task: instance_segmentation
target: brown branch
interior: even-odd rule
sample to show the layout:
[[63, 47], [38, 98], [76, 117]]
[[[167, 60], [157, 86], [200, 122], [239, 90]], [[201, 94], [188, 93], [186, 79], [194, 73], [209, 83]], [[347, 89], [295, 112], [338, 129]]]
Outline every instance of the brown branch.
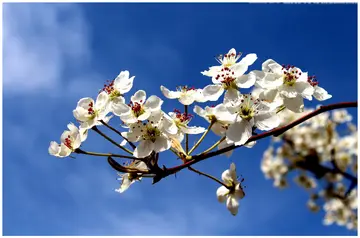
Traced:
[[[292, 122], [287, 125], [280, 127], [274, 129], [251, 137], [249, 139], [245, 144], [251, 142], [255, 141], [271, 136], [278, 136], [290, 129], [315, 116], [324, 112], [336, 109], [353, 107], [357, 107], [358, 105], [357, 101], [353, 102], [345, 102], [327, 105], [328, 106], [321, 106], [317, 109], [310, 113]], [[233, 145], [207, 154], [202, 154], [193, 156], [191, 160], [188, 161], [181, 165], [170, 168], [166, 168], [161, 176], [163, 178], [175, 173], [181, 170], [199, 162], [206, 159], [219, 155], [237, 148], [242, 147], [242, 145], [237, 146]]]

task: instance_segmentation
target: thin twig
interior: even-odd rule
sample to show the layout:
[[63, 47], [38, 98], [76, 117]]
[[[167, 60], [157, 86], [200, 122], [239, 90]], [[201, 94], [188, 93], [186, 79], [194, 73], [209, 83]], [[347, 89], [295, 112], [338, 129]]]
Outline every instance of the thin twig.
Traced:
[[120, 158], [130, 159], [143, 161], [144, 160], [140, 158], [136, 158], [132, 156], [123, 155], [108, 153], [101, 153], [86, 151], [82, 150], [79, 148], [74, 151], [75, 153], [89, 155], [101, 157], [106, 157], [110, 156]]
[[189, 156], [201, 143], [204, 139], [207, 134], [208, 134], [211, 129], [211, 127], [215, 124], [213, 123], [215, 122], [211, 121], [207, 129], [203, 134], [199, 140], [197, 142], [190, 150], [188, 153]]
[[105, 126], [119, 135], [125, 140], [127, 141], [132, 148], [133, 149], [137, 148], [136, 147], [136, 146], [125, 137], [120, 133], [122, 132], [120, 132], [113, 127], [108, 124], [102, 120], [100, 122]]
[[195, 169], [190, 166], [189, 165], [188, 169], [194, 172], [209, 178], [217, 182], [223, 186], [229, 189], [230, 190], [231, 188], [227, 185], [218, 179], [214, 177], [213, 176], [200, 171]]
[[95, 125], [92, 129], [99, 134], [109, 141], [113, 144], [115, 145], [126, 152], [132, 155], [133, 153], [129, 150], [119, 144], [106, 135], [102, 132], [101, 132]]

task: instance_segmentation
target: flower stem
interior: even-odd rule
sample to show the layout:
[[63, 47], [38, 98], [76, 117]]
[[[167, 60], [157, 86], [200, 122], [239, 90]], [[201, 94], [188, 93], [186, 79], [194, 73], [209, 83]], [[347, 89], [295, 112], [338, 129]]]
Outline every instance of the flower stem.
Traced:
[[86, 151], [82, 150], [78, 148], [73, 152], [80, 154], [92, 155], [93, 156], [106, 157], [110, 156], [115, 157], [128, 159], [141, 160], [143, 159], [139, 159], [132, 156], [123, 155], [108, 153], [101, 153]]
[[286, 110], [286, 106], [283, 105], [281, 106], [277, 109], [276, 113], [278, 113], [284, 110], [285, 108]]
[[100, 122], [105, 126], [119, 135], [125, 140], [127, 141], [132, 148], [133, 149], [134, 149], [137, 147], [120, 133], [122, 132], [120, 132], [113, 127], [108, 124], [102, 120]]
[[115, 145], [124, 151], [132, 155], [134, 153], [132, 152], [119, 144], [106, 135], [102, 132], [101, 132], [95, 125], [92, 129], [99, 134], [109, 141], [113, 144]]
[[225, 136], [223, 137], [219, 140], [213, 145], [203, 152], [200, 154], [205, 154], [211, 151], [223, 141], [227, 138]]
[[[188, 154], [189, 148], [189, 135], [187, 134], [185, 134], [185, 150], [186, 154]], [[186, 117], [188, 113], [188, 105], [184, 105], [185, 111]]]
[[197, 142], [191, 149], [188, 153], [189, 156], [200, 144], [211, 129], [211, 128], [215, 122], [212, 121], [205, 132], [203, 134], [199, 140]]
[[213, 176], [200, 171], [195, 169], [190, 166], [189, 165], [188, 169], [194, 172], [209, 178], [217, 182], [223, 186], [229, 189], [230, 191], [230, 188], [224, 183], [218, 179]]

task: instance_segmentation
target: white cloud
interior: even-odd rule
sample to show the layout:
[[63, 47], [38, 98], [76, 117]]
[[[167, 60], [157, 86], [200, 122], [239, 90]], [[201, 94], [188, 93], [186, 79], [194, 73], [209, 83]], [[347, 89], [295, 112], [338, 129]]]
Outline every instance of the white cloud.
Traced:
[[5, 91], [15, 93], [36, 93], [40, 90], [52, 92], [60, 86], [61, 79], [65, 76], [64, 71], [70, 67], [80, 66], [87, 63], [90, 56], [88, 34], [88, 28], [81, 11], [76, 4], [13, 4], [9, 3], [4, 5], [3, 38], [4, 60], [3, 82]]

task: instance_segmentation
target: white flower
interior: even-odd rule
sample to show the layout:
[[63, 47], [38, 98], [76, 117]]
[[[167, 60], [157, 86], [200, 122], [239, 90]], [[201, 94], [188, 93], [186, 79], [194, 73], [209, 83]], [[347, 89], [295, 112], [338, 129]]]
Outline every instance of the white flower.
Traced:
[[109, 103], [110, 111], [112, 108], [112, 103], [117, 103], [122, 102], [120, 103], [125, 103], [125, 99], [124, 99], [123, 95], [131, 90], [135, 76], [129, 78], [129, 71], [121, 71], [119, 75], [113, 80], [108, 83], [110, 84], [105, 84], [103, 89], [101, 90], [105, 92], [109, 95]]
[[213, 84], [206, 86], [203, 90], [203, 94], [207, 100], [213, 101], [217, 101], [226, 89], [225, 97], [224, 101], [228, 101], [238, 97], [239, 93], [238, 88], [249, 88], [254, 85], [256, 79], [256, 75], [251, 72], [248, 76], [243, 74], [248, 70], [248, 66], [252, 65], [257, 58], [256, 54], [248, 54], [239, 62], [236, 61], [241, 57], [241, 53], [236, 55], [236, 49], [231, 49], [223, 58], [221, 54], [217, 59], [221, 66], [214, 66], [210, 67], [208, 71], [201, 72], [203, 75], [212, 77]]
[[80, 128], [87, 129], [89, 129], [96, 125], [100, 125], [100, 120], [110, 120], [106, 116], [110, 111], [108, 106], [109, 98], [108, 94], [106, 92], [102, 92], [97, 96], [96, 103], [92, 98], [88, 98], [90, 97], [80, 99], [75, 110], [73, 110], [73, 114], [76, 119], [80, 124]]
[[324, 88], [323, 88], [319, 86], [319, 82], [315, 79], [315, 76], [309, 76], [308, 78], [308, 82], [309, 82], [312, 87], [313, 85], [314, 90], [314, 94], [313, 95], [317, 100], [322, 101], [329, 99], [333, 96], [329, 94], [328, 93]]
[[317, 185], [315, 180], [314, 179], [314, 178], [306, 176], [305, 174], [303, 174], [296, 176], [294, 179], [297, 184], [302, 187], [308, 190], [316, 188]]
[[196, 89], [193, 87], [181, 86], [177, 87], [177, 91], [171, 91], [162, 85], [160, 88], [165, 97], [171, 99], [178, 99], [181, 104], [185, 105], [189, 105], [193, 103], [194, 101], [199, 102], [206, 102], [206, 98], [203, 95], [202, 89]]
[[114, 114], [120, 117], [121, 120], [128, 124], [134, 123], [138, 121], [142, 121], [148, 119], [152, 112], [160, 110], [163, 102], [160, 98], [154, 95], [150, 96], [146, 101], [146, 92], [142, 90], [138, 90], [132, 97], [129, 105], [120, 102], [112, 105], [112, 109]]
[[333, 121], [337, 123], [341, 123], [350, 122], [352, 119], [351, 113], [350, 115], [347, 111], [348, 110], [342, 109], [337, 109], [339, 110], [334, 110], [332, 113], [332, 117]]
[[209, 106], [205, 107], [205, 110], [200, 107], [196, 105], [195, 104], [194, 111], [195, 113], [202, 117], [210, 123], [213, 122], [213, 127], [212, 125], [211, 130], [216, 134], [221, 136], [225, 133], [227, 129], [229, 124], [234, 123], [235, 119], [234, 115], [230, 114], [226, 107], [222, 104], [218, 104], [218, 105], [213, 107], [209, 107]]
[[69, 123], [67, 127], [70, 130], [66, 130], [62, 133], [61, 138], [61, 142], [59, 145], [58, 143], [54, 141], [50, 142], [50, 145], [48, 150], [50, 155], [52, 155], [58, 157], [66, 157], [70, 155], [73, 152], [80, 147], [81, 143], [82, 142], [86, 140], [87, 136], [87, 130], [83, 129], [78, 129], [73, 123]]
[[227, 170], [222, 173], [222, 179], [226, 185], [232, 188], [231, 190], [224, 186], [219, 187], [216, 192], [218, 201], [222, 203], [226, 201], [226, 205], [228, 210], [230, 211], [232, 215], [236, 215], [238, 212], [239, 203], [238, 200], [242, 199], [245, 195], [245, 194], [242, 187], [240, 182], [238, 181], [236, 173], [236, 168], [234, 163], [230, 164], [230, 169]]
[[314, 93], [314, 89], [312, 85], [308, 82], [307, 72], [303, 72], [298, 68], [293, 66], [287, 65], [282, 66], [277, 63], [273, 59], [269, 59], [263, 63], [262, 67], [262, 71], [257, 71], [259, 70], [251, 71], [257, 76], [256, 86], [265, 89], [266, 94], [276, 95], [276, 90], [283, 99], [284, 105], [290, 110], [297, 112], [302, 112], [304, 107], [303, 98], [310, 100], [312, 100], [312, 96]]
[[[121, 177], [117, 179], [122, 181], [119, 189], [115, 189], [116, 192], [122, 193], [128, 189], [136, 180], [140, 180], [142, 179], [141, 175], [143, 175], [141, 173], [137, 173], [133, 172], [135, 173], [131, 173], [117, 174]], [[147, 171], [148, 169], [145, 163], [141, 161], [136, 160], [130, 164], [130, 165], [126, 167], [130, 169], [135, 169], [141, 171]]]
[[193, 116], [193, 115], [185, 113], [181, 113], [180, 111], [175, 109], [174, 112], [170, 112], [169, 114], [172, 119], [177, 127], [178, 128], [178, 132], [176, 135], [176, 139], [181, 143], [184, 137], [184, 134], [199, 134], [204, 132], [206, 128], [194, 126], [188, 126], [188, 125], [191, 120]]
[[170, 136], [177, 134], [177, 128], [175, 124], [171, 118], [161, 111], [154, 111], [148, 119], [148, 121], [143, 123], [139, 122], [133, 123], [130, 128], [130, 131], [126, 133], [122, 133], [129, 141], [134, 142], [140, 142], [135, 149], [133, 155], [137, 158], [143, 158], [150, 155], [152, 151], [161, 152], [167, 150], [171, 147], [171, 141]]
[[227, 106], [229, 110], [236, 118], [236, 122], [230, 125], [226, 133], [227, 138], [231, 141], [233, 141], [235, 145], [243, 145], [252, 135], [253, 126], [261, 130], [270, 130], [276, 127], [280, 124], [280, 120], [271, 106], [262, 100], [256, 99], [250, 94], [246, 94], [241, 96], [239, 100], [232, 102], [232, 104]]

